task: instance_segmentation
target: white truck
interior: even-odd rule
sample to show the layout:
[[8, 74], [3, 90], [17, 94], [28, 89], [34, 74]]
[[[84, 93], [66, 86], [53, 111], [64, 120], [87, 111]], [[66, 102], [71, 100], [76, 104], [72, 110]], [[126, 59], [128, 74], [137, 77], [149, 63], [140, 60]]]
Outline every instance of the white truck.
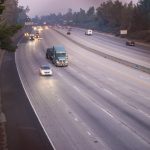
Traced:
[[85, 35], [92, 35], [93, 33], [94, 32], [90, 29], [89, 29], [85, 31]]

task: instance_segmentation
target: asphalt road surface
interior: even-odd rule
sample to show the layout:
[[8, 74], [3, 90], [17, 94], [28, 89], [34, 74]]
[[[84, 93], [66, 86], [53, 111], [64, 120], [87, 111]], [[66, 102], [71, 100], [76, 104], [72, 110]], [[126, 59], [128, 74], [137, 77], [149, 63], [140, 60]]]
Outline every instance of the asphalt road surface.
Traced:
[[[26, 93], [33, 108], [41, 124], [53, 146], [57, 150], [142, 150], [150, 150], [150, 75], [109, 60], [89, 51], [73, 43], [52, 29], [42, 30], [40, 34], [41, 40], [30, 41], [26, 42], [21, 42], [16, 53], [16, 63], [19, 75]], [[45, 58], [46, 48], [50, 47], [57, 44], [63, 44], [68, 52], [69, 60], [69, 67], [55, 67], [50, 61]], [[49, 77], [44, 77], [39, 75], [39, 65], [51, 63], [53, 71], [53, 76]], [[95, 45], [106, 49], [106, 40], [108, 47], [113, 49], [116, 45], [125, 49], [123, 45], [119, 42], [117, 45], [117, 41], [112, 42], [111, 38], [105, 38], [105, 43], [102, 39], [103, 35], [99, 35], [100, 45]], [[148, 58], [140, 60], [147, 64], [148, 64]], [[146, 50], [141, 49], [140, 53], [144, 53]], [[87, 37], [87, 44], [89, 39], [92, 37]], [[77, 39], [77, 40], [81, 40], [80, 35]], [[121, 53], [125, 56], [124, 52]]]
[[[47, 137], [44, 133], [42, 128], [34, 113], [32, 108], [31, 107], [27, 97], [23, 89], [16, 69], [14, 53], [9, 52], [5, 52], [1, 67], [0, 80], [0, 92], [2, 100], [2, 109], [6, 116], [6, 122], [7, 144], [7, 148], [10, 150], [53, 150]], [[1, 131], [0, 134], [2, 133]], [[1, 142], [0, 145], [2, 144]]]

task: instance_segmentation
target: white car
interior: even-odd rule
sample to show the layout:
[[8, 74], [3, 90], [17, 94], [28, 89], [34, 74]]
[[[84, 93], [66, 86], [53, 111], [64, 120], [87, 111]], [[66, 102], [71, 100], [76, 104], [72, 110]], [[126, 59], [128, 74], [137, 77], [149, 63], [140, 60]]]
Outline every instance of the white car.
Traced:
[[52, 74], [52, 70], [50, 66], [51, 65], [42, 65], [40, 68], [40, 74], [43, 76], [49, 75], [50, 77]]

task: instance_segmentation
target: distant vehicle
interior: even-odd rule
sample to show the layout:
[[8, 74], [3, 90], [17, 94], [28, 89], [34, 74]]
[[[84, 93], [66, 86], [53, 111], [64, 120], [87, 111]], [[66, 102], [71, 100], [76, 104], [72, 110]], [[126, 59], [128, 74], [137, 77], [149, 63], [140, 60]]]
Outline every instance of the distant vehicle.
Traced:
[[64, 47], [65, 46], [53, 46], [52, 48], [48, 48], [46, 54], [46, 58], [51, 60], [53, 64], [54, 62], [55, 66], [68, 66], [68, 55]]
[[37, 27], [36, 26], [32, 26], [33, 29], [36, 30], [37, 30]]
[[42, 26], [38, 26], [36, 27], [39, 32], [40, 32], [44, 29], [43, 28]]
[[34, 34], [30, 34], [29, 36], [29, 40], [33, 41], [35, 38]]
[[92, 35], [93, 33], [94, 32], [90, 29], [89, 29], [85, 31], [85, 35]]
[[126, 41], [126, 45], [129, 46], [135, 46], [135, 42], [133, 41]]
[[67, 35], [70, 35], [72, 33], [69, 31], [67, 31]]
[[51, 65], [45, 64], [47, 65], [42, 65], [40, 68], [40, 75], [44, 76], [48, 75], [51, 76], [52, 74], [52, 70], [50, 66]]
[[26, 31], [24, 34], [25, 37], [28, 37], [29, 35], [28, 31], [27, 33]]
[[35, 37], [35, 38], [39, 38], [39, 32], [36, 32]]
[[49, 27], [48, 26], [44, 26], [44, 29], [49, 29]]

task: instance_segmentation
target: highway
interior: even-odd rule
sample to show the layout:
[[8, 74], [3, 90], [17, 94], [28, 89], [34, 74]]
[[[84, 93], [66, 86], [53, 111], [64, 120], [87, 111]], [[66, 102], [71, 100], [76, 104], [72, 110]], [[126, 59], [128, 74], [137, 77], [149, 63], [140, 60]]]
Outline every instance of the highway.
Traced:
[[[95, 36], [88, 36], [90, 37], [85, 36], [85, 29], [76, 28], [72, 28], [74, 29], [70, 32], [72, 33], [70, 37], [69, 38], [76, 42], [89, 48], [93, 49], [97, 51], [103, 52], [109, 55], [126, 60], [133, 63], [144, 66], [150, 68], [150, 50], [149, 52], [150, 46], [146, 47], [145, 48], [145, 49], [141, 48], [140, 49], [138, 44], [137, 42], [136, 45], [138, 45], [138, 46], [134, 47], [135, 46], [131, 47], [125, 45], [126, 41], [126, 39], [122, 39], [117, 37], [115, 37], [112, 35], [110, 35], [102, 33], [94, 32], [93, 35]], [[56, 30], [65, 35], [66, 35], [67, 30], [58, 29]], [[108, 43], [109, 41], [109, 45]]]
[[[94, 53], [89, 51], [67, 39], [56, 31], [48, 28], [40, 33], [42, 38], [41, 40], [22, 42], [18, 45], [18, 49], [16, 53], [16, 64], [21, 81], [30, 102], [45, 132], [53, 146], [57, 150], [142, 150], [150, 150], [150, 75], [145, 73], [110, 60], [104, 58]], [[90, 47], [94, 44], [96, 48], [103, 49], [107, 49], [108, 46], [110, 51], [121, 48], [123, 49], [118, 53], [125, 58], [134, 49], [134, 53], [132, 53], [132, 59], [149, 66], [150, 61], [148, 58], [150, 54], [145, 50], [138, 47], [133, 48], [129, 47], [125, 47], [120, 41], [118, 42], [112, 37], [107, 38], [105, 35], [94, 35], [91, 37], [86, 37], [82, 38], [81, 31], [74, 30], [73, 32], [76, 40], [80, 41], [82, 39], [86, 41], [85, 45]], [[64, 45], [68, 53], [69, 59], [69, 67], [56, 67], [45, 57], [46, 49], [54, 45], [60, 45], [60, 44]], [[40, 65], [49, 63], [51, 64], [53, 71], [53, 76], [49, 77], [44, 77], [39, 75], [39, 71]], [[126, 49], [127, 53], [122, 50]]]

